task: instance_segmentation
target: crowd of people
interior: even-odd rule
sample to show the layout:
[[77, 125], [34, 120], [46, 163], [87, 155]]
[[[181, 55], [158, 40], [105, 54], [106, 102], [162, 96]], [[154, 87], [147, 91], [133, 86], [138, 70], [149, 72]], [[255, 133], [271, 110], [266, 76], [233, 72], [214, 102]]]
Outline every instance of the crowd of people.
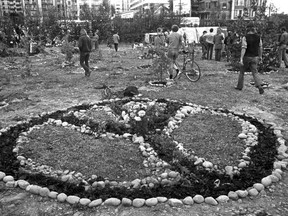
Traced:
[[[237, 57], [240, 59], [240, 72], [237, 85], [234, 89], [242, 90], [244, 81], [244, 75], [248, 68], [252, 73], [255, 82], [255, 86], [259, 89], [259, 93], [263, 95], [264, 91], [261, 81], [258, 75], [258, 63], [262, 62], [263, 48], [263, 43], [261, 38], [257, 33], [256, 27], [252, 22], [247, 27], [247, 33], [241, 37], [236, 32], [228, 31], [227, 34], [219, 27], [214, 34], [214, 28], [210, 28], [209, 32], [204, 31], [199, 40], [202, 48], [202, 59], [212, 60], [214, 55], [215, 61], [221, 61], [224, 52], [226, 57], [226, 61], [233, 61], [233, 56], [241, 50], [241, 54]], [[185, 49], [186, 43], [186, 37], [178, 32], [179, 28], [176, 24], [171, 27], [171, 33], [163, 32], [162, 28], [157, 28], [157, 35], [154, 39], [154, 45], [155, 49], [167, 46], [168, 50], [167, 55], [171, 62], [170, 77], [172, 79], [173, 66], [177, 59], [180, 49]], [[89, 66], [89, 57], [92, 50], [99, 50], [99, 31], [97, 30], [93, 33], [89, 31], [88, 35], [86, 31], [83, 27], [80, 32], [80, 36], [78, 41], [78, 45], [80, 53], [80, 64], [85, 71], [85, 76], [89, 77], [91, 73]], [[286, 28], [282, 26], [280, 35], [277, 43], [278, 49], [277, 57], [278, 59], [278, 67], [281, 66], [282, 61], [284, 61], [285, 67], [288, 68], [288, 60], [286, 55], [288, 43], [288, 34]], [[19, 27], [18, 30], [14, 29], [15, 43], [27, 34], [27, 32], [24, 27]], [[110, 40], [117, 53], [120, 40], [119, 34], [115, 31], [111, 36]], [[5, 36], [1, 30], [0, 33], [0, 38], [2, 41]], [[67, 40], [68, 41], [69, 32], [68, 32]]]

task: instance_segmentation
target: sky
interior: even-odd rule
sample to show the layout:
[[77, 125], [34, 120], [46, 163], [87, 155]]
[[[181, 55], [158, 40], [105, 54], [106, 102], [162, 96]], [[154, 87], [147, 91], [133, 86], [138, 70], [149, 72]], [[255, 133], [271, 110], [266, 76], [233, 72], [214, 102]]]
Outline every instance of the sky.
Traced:
[[274, 5], [277, 9], [277, 13], [281, 13], [288, 14], [288, 0], [268, 0], [267, 6], [269, 6], [270, 2], [271, 4], [275, 4]]

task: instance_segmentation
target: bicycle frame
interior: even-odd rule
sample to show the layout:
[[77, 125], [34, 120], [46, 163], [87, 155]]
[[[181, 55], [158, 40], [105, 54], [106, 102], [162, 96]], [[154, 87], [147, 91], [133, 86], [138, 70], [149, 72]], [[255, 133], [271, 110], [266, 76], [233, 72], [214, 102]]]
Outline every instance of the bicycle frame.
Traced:
[[[193, 66], [194, 62], [194, 48], [192, 52], [193, 53], [187, 52], [182, 51], [184, 52], [182, 52], [183, 56], [183, 62], [182, 66], [177, 62], [174, 63], [174, 69], [175, 69], [177, 73], [176, 75], [174, 79], [178, 78], [179, 80], [180, 78], [180, 77], [183, 72], [186, 68], [187, 63], [191, 61]], [[177, 68], [179, 71], [177, 72]], [[189, 57], [192, 56], [192, 58]]]

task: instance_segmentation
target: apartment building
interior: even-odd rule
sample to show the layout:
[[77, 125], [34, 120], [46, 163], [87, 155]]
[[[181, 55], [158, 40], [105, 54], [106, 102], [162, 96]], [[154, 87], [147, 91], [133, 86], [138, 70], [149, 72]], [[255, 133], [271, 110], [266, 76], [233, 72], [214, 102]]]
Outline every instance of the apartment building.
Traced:
[[225, 19], [229, 20], [232, 19], [236, 19], [241, 16], [242, 17], [250, 18], [254, 16], [253, 12], [250, 6], [252, 1], [256, 1], [259, 7], [267, 2], [267, 0], [202, 0], [198, 1], [194, 0], [194, 5], [192, 1], [192, 11], [195, 12], [191, 14], [198, 14], [201, 20], [205, 20], [213, 18], [218, 19]]
[[22, 0], [0, 0], [0, 15], [4, 15], [14, 13], [18, 13], [22, 12]]
[[162, 5], [163, 6], [169, 7], [169, 0], [130, 0], [130, 10], [144, 10], [154, 8], [158, 9], [157, 8]]

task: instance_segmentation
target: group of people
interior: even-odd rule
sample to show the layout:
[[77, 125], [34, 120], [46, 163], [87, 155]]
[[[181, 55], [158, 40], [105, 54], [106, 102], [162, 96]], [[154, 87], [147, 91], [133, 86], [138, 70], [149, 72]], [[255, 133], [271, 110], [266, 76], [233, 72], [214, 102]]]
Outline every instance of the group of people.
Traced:
[[[89, 62], [90, 54], [94, 46], [95, 51], [96, 50], [98, 50], [99, 46], [99, 32], [97, 29], [94, 34], [88, 35], [85, 29], [82, 28], [80, 31], [80, 37], [78, 41], [78, 46], [80, 54], [80, 64], [84, 70], [85, 72], [85, 77], [89, 77], [91, 73], [90, 67], [89, 66]], [[118, 32], [115, 32], [112, 37], [114, 44], [114, 48], [116, 52], [118, 51], [118, 47], [120, 39]]]
[[[242, 91], [244, 84], [244, 75], [248, 68], [251, 70], [255, 83], [255, 85], [258, 89], [260, 94], [264, 93], [261, 80], [258, 74], [258, 63], [262, 62], [263, 48], [262, 39], [257, 33], [256, 26], [252, 22], [247, 25], [247, 32], [241, 39], [241, 50], [240, 63], [241, 67], [236, 88], [234, 89]], [[160, 28], [157, 29], [158, 33], [154, 40], [155, 48], [167, 45], [168, 50], [167, 57], [171, 60], [170, 69], [170, 79], [173, 79], [173, 66], [177, 59], [181, 48], [185, 49], [185, 38], [178, 32], [179, 28], [177, 25], [173, 25], [171, 29], [171, 33], [165, 36]], [[229, 37], [233, 35], [229, 31], [226, 40], [222, 31], [219, 27], [215, 36], [213, 33], [214, 29], [212, 27], [208, 33], [204, 31], [202, 37], [199, 39], [202, 46], [203, 58], [212, 60], [213, 50], [215, 50], [215, 60], [220, 62], [224, 41], [228, 48], [232, 41], [228, 41]], [[91, 48], [88, 44], [91, 44], [90, 39], [87, 35], [84, 29], [81, 32], [81, 36], [79, 40], [80, 58], [80, 63], [85, 71], [85, 76], [90, 76], [88, 61]], [[281, 35], [278, 42], [279, 48], [278, 56], [280, 65], [283, 59], [286, 67], [288, 69], [288, 63], [286, 53], [286, 49], [288, 45], [288, 34], [284, 26], [281, 30]], [[114, 45], [116, 52], [118, 49], [118, 44], [120, 39], [118, 34], [116, 32], [113, 36]]]
[[222, 53], [224, 42], [224, 34], [220, 27], [219, 29], [218, 27], [216, 34], [214, 34], [214, 29], [212, 28], [210, 28], [209, 33], [207, 31], [203, 31], [203, 35], [200, 36], [199, 41], [202, 47], [202, 59], [204, 59], [211, 60], [213, 55], [213, 50], [215, 50], [215, 60], [217, 61], [221, 61]]

